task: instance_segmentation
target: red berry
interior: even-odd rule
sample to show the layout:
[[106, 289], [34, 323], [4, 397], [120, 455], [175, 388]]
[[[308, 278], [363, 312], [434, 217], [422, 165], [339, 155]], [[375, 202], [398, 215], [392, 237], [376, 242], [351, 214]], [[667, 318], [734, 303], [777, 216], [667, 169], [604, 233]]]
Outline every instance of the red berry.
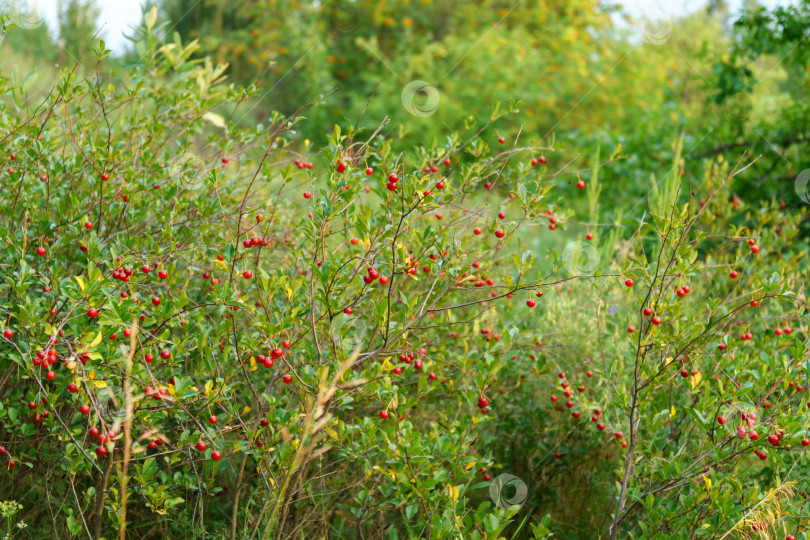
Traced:
[[98, 456], [102, 457], [106, 456], [108, 452], [107, 448], [103, 446], [98, 446], [95, 451]]
[[292, 381], [292, 376], [289, 374], [285, 374], [282, 379], [285, 384], [290, 384]]
[[90, 308], [87, 312], [88, 317], [90, 318], [94, 318], [98, 315], [98, 311], [94, 308]]
[[382, 419], [386, 419], [390, 416], [389, 415], [388, 411], [384, 410], [381, 410], [379, 413], [380, 418]]
[[625, 285], [628, 287], [632, 287], [634, 285], [634, 281], [632, 279], [628, 279], [625, 281]]
[[243, 272], [243, 277], [246, 279], [251, 279], [253, 275], [252, 271], [248, 270], [247, 270]]
[[14, 334], [14, 333], [12, 330], [8, 329], [6, 329], [3, 334], [5, 338], [9, 339], [13, 338]]
[[536, 303], [535, 300], [531, 299], [528, 299], [526, 303], [528, 307], [532, 308], [535, 307]]
[[203, 441], [198, 441], [200, 442], [196, 443], [196, 449], [199, 451], [203, 451], [205, 450], [207, 446], [205, 442]]
[[211, 454], [211, 456], [212, 460], [217, 461], [219, 461], [221, 458], [222, 457], [220, 452], [218, 451], [213, 451]]
[[216, 424], [218, 419], [217, 418], [215, 415], [211, 415], [208, 419], [209, 423], [213, 425], [214, 424]]

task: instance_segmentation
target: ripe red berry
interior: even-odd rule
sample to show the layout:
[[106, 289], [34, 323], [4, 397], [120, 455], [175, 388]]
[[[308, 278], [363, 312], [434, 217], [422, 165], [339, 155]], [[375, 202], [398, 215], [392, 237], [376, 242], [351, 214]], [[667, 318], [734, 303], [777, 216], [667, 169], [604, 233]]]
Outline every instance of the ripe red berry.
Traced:
[[289, 374], [285, 374], [282, 379], [285, 384], [290, 384], [292, 381], [292, 376]]
[[662, 321], [661, 317], [655, 316], [657, 317], [653, 317], [651, 322], [655, 325], [660, 325]]
[[222, 457], [220, 452], [218, 451], [213, 451], [211, 454], [211, 456], [212, 460], [217, 461], [219, 461], [221, 458]]
[[736, 270], [732, 270], [730, 274], [730, 276], [732, 279], [736, 279], [738, 277], [738, 273]]
[[68, 384], [67, 388], [70, 393], [75, 393], [78, 391], [78, 387], [75, 383], [72, 383]]
[[390, 416], [389, 415], [388, 411], [384, 410], [381, 410], [379, 413], [380, 418], [382, 419], [386, 419]]
[[313, 195], [309, 192], [305, 191], [303, 194], [303, 197], [306, 199], [310, 199], [312, 196]]
[[98, 311], [94, 308], [90, 308], [87, 312], [88, 317], [90, 318], [94, 318], [98, 315]]
[[151, 301], [151, 303], [155, 306], [159, 306], [161, 302], [160, 298], [156, 297], [153, 297]]
[[246, 279], [250, 279], [254, 276], [253, 275], [252, 271], [248, 270], [247, 270], [243, 272], [243, 277]]
[[535, 300], [531, 299], [528, 299], [526, 303], [528, 307], [532, 308], [535, 307], [536, 303]]
[[46, 253], [46, 249], [43, 247], [38, 247], [36, 250], [37, 255], [42, 256], [44, 256]]
[[10, 339], [12, 339], [14, 335], [14, 333], [12, 330], [8, 329], [6, 329], [3, 334], [5, 338]]
[[168, 275], [167, 271], [163, 270], [160, 270], [158, 273], [159, 278], [161, 279], [165, 279], [169, 276]]
[[96, 448], [95, 452], [99, 457], [103, 457], [107, 455], [108, 451], [107, 448], [103, 446], [100, 446]]
[[475, 228], [473, 232], [474, 232], [475, 235], [480, 235], [482, 232], [483, 231], [479, 228]]
[[87, 230], [92, 229], [93, 225], [92, 222], [87, 221], [84, 225]]
[[170, 358], [171, 354], [169, 350], [165, 349], [161, 351], [160, 355], [162, 359], [166, 360]]
[[643, 311], [644, 315], [646, 316], [650, 316], [652, 313], [652, 309], [649, 307], [645, 307]]
[[80, 410], [83, 415], [88, 415], [90, 412], [90, 408], [88, 405], [85, 405], [81, 406]]
[[203, 441], [198, 441], [200, 442], [196, 443], [196, 449], [199, 451], [204, 451], [207, 447], [206, 443]]
[[109, 179], [109, 175], [106, 173], [102, 173], [101, 177], [102, 181], [107, 181]]
[[588, 240], [592, 240], [594, 237], [595, 236], [591, 233], [589, 231], [586, 235], [586, 239]]
[[717, 417], [717, 420], [720, 425], [725, 425], [727, 420], [723, 415]]
[[538, 161], [541, 165], [542, 164], [546, 163], [546, 157], [541, 155], [538, 159]]
[[343, 311], [345, 314], [350, 315], [353, 313], [353, 309], [350, 307], [348, 307], [343, 310]]
[[583, 180], [579, 180], [576, 184], [579, 189], [583, 189], [585, 187], [585, 183]]
[[217, 418], [215, 415], [211, 415], [208, 419], [209, 423], [213, 425], [214, 424], [216, 424], [218, 419]]
[[373, 174], [373, 170], [370, 166], [369, 168], [367, 168], [365, 172], [367, 174], [365, 175], [371, 176]]
[[634, 281], [632, 279], [628, 279], [625, 281], [625, 285], [628, 287], [632, 287], [634, 285]]
[[498, 238], [503, 238], [505, 235], [505, 231], [502, 229], [497, 229], [494, 234]]

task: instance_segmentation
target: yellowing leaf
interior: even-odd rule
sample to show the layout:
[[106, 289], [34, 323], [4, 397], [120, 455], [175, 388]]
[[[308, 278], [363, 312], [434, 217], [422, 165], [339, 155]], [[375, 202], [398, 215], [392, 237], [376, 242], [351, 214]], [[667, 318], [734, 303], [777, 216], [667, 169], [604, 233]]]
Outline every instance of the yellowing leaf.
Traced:
[[102, 380], [93, 380], [91, 381], [93, 385], [93, 386], [100, 389], [102, 388], [106, 388], [107, 386], [106, 382]]
[[225, 271], [229, 271], [229, 267], [228, 266], [225, 262], [218, 259], [214, 259], [213, 262], [215, 264], [219, 266], [225, 270]]
[[82, 277], [80, 276], [74, 276], [75, 279], [79, 285], [82, 292], [84, 293], [85, 291], [85, 285]]
[[698, 372], [698, 373], [691, 377], [691, 385], [692, 389], [696, 388], [696, 387], [700, 382], [702, 380], [702, 376], [700, 372]]
[[676, 410], [673, 405], [670, 410], [670, 414], [671, 418], [674, 418], [676, 415]]
[[226, 124], [222, 116], [211, 112], [206, 112], [203, 116], [203, 118], [210, 122], [215, 126], [220, 128], [224, 128]]
[[246, 414], [250, 412], [251, 408], [249, 406], [245, 406], [243, 410], [243, 414]]
[[89, 345], [87, 348], [88, 348], [88, 350], [94, 348], [100, 344], [102, 340], [102, 334], [100, 331], [97, 336], [94, 339]]
[[251, 356], [250, 361], [250, 371], [255, 371], [258, 369], [256, 361], [254, 356]]
[[702, 474], [707, 490], [711, 490], [712, 486], [712, 483], [710, 479], [704, 474]]

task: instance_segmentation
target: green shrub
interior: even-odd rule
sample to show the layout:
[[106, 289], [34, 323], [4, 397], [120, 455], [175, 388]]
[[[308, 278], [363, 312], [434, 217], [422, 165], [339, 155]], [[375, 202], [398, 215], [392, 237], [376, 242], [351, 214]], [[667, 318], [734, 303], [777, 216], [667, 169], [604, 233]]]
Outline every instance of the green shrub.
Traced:
[[[510, 121], [514, 110], [403, 154], [395, 151], [393, 138], [349, 125], [335, 126], [320, 153], [288, 143], [314, 102], [264, 125], [238, 128], [233, 120], [257, 89], [224, 84], [222, 66], [191, 60], [195, 46], [156, 38], [154, 11], [138, 36], [139, 61], [122, 84], [114, 78], [86, 77], [64, 67], [46, 100], [31, 99], [7, 78], [0, 79], [3, 187], [0, 198], [2, 341], [0, 345], [0, 475], [35, 537], [110, 536], [117, 530], [139, 538], [211, 537], [393, 538], [638, 537], [749, 534], [763, 526], [793, 532], [804, 526], [803, 467], [806, 413], [805, 293], [807, 245], [796, 236], [801, 216], [770, 202], [749, 208], [731, 201], [727, 188], [751, 162], [712, 159], [699, 182], [685, 176], [680, 141], [673, 146], [671, 166], [652, 181], [644, 220], [602, 222], [600, 173], [623, 155], [561, 163], [552, 148], [498, 143], [491, 124]], [[93, 53], [102, 64], [107, 53], [101, 43]], [[766, 439], [781, 432], [778, 447]]]

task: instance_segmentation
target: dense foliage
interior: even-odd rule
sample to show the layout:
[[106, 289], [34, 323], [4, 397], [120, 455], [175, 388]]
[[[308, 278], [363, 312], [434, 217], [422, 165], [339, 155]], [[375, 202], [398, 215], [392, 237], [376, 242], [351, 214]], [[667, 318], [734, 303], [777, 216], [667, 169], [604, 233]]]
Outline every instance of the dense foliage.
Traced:
[[[411, 133], [393, 128], [390, 91], [350, 106], [351, 118], [332, 124], [319, 146], [301, 135], [326, 131], [321, 109], [340, 92], [303, 99], [300, 91], [278, 89], [283, 111], [253, 122], [259, 97], [274, 90], [229, 82], [225, 65], [207, 59], [203, 44], [171, 35], [155, 8], [133, 34], [135, 55], [122, 75], [99, 40], [83, 50], [81, 64], [63, 65], [40, 96], [13, 74], [0, 73], [0, 310], [0, 458], [1, 512], [10, 538], [129, 537], [138, 538], [660, 538], [806, 537], [810, 400], [807, 389], [807, 236], [802, 233], [807, 193], [790, 191], [792, 198], [740, 196], [773, 163], [740, 141], [697, 158], [688, 142], [712, 135], [686, 130], [678, 115], [656, 128], [660, 138], [629, 146], [594, 132], [582, 135], [589, 148], [579, 152], [538, 131], [538, 110], [496, 105], [485, 101], [480, 88], [463, 99], [495, 111], [442, 127], [435, 117], [415, 117]], [[586, 56], [602, 17], [591, 2], [536, 8], [552, 33], [584, 29], [557, 53]], [[447, 5], [425, 1], [425, 18], [402, 27], [424, 35], [454, 26], [435, 23]], [[407, 10], [409, 3], [352, 3], [380, 19], [366, 39], [386, 31], [385, 9]], [[739, 70], [744, 45], [716, 71], [750, 82], [755, 71]], [[307, 15], [316, 8], [278, 2], [267, 17]], [[508, 31], [527, 32], [538, 21], [521, 12]], [[783, 24], [771, 39], [802, 41]], [[357, 53], [352, 78], [369, 74]], [[449, 19], [465, 26], [480, 19], [450, 13]], [[747, 116], [725, 111], [729, 127]], [[710, 88], [703, 88], [706, 100], [725, 101]], [[234, 76], [252, 63], [237, 61]]]

